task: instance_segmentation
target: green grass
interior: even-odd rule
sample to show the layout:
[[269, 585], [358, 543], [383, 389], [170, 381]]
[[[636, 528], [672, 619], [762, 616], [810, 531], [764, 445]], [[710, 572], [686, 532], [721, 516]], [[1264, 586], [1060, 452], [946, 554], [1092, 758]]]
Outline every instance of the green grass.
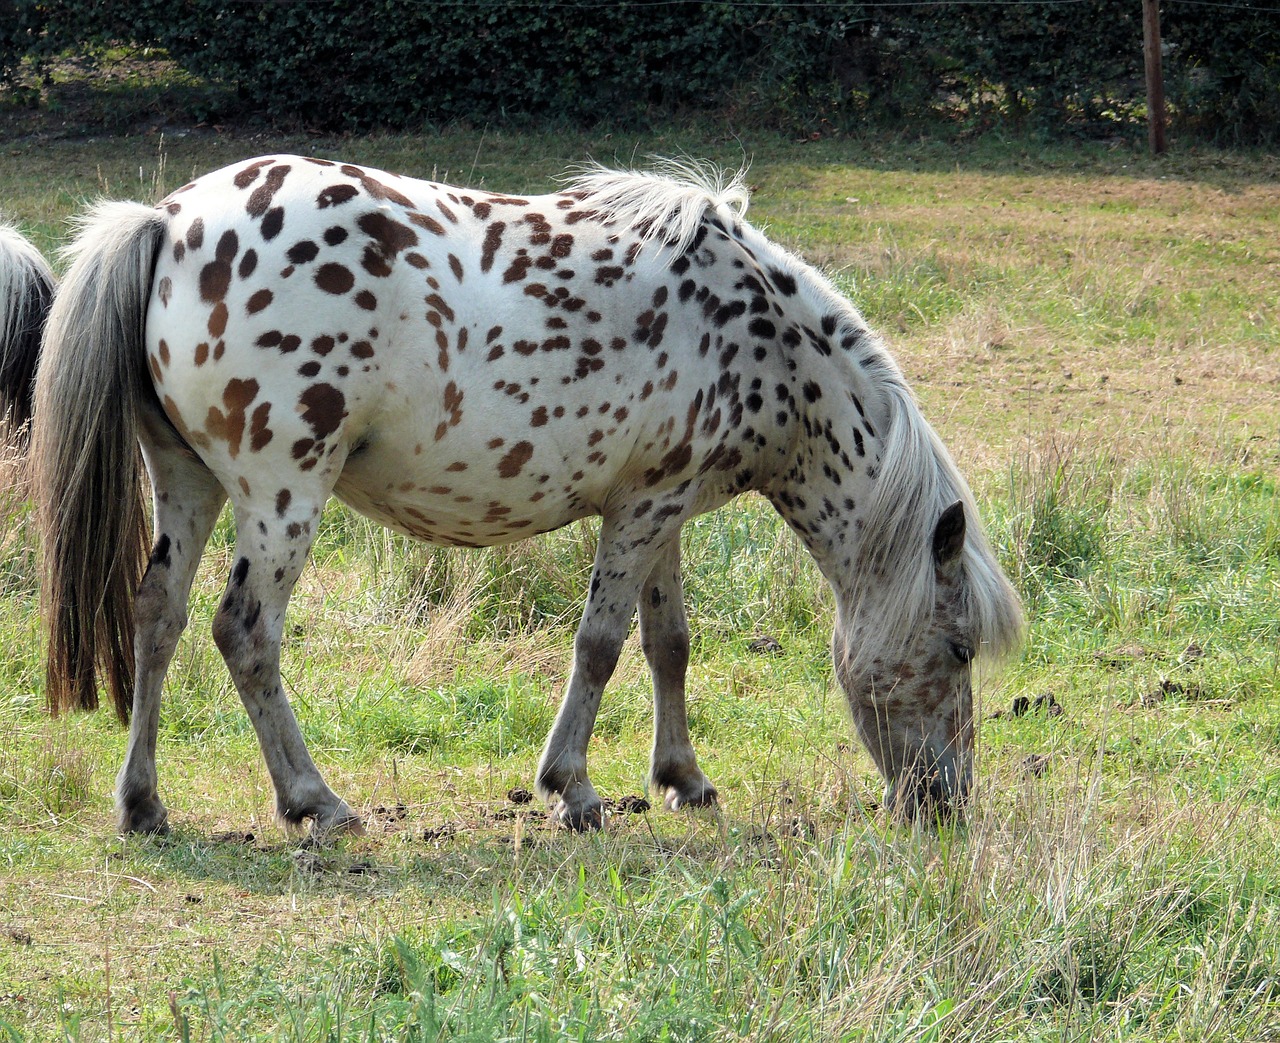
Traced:
[[[188, 136], [8, 143], [0, 169], [3, 210], [50, 250], [79, 202], [100, 192], [150, 197], [222, 162], [273, 149], [305, 150], [506, 190], [540, 189], [571, 161], [684, 151], [735, 165], [750, 155], [754, 220], [829, 270], [891, 341], [928, 414], [973, 480], [999, 552], [1030, 610], [1026, 648], [983, 682], [979, 796], [965, 824], [933, 832], [891, 827], [879, 811], [880, 783], [849, 729], [829, 663], [830, 598], [805, 554], [763, 501], [750, 498], [686, 528], [686, 586], [694, 630], [690, 722], [702, 764], [722, 792], [718, 815], [616, 814], [603, 834], [580, 837], [548, 828], [541, 810], [508, 797], [528, 785], [565, 677], [595, 530], [588, 522], [510, 550], [465, 553], [417, 547], [333, 506], [293, 603], [283, 660], [285, 682], [321, 770], [367, 816], [369, 835], [308, 851], [271, 823], [273, 799], [251, 730], [207, 631], [229, 566], [233, 534], [224, 518], [206, 555], [162, 716], [159, 769], [175, 832], [165, 841], [114, 837], [110, 794], [125, 738], [106, 712], [54, 721], [43, 715], [34, 554], [25, 509], [14, 506], [0, 542], [0, 708], [0, 1040], [476, 1040], [1259, 1041], [1280, 1038], [1280, 426], [1274, 267], [1280, 208], [1273, 157], [1184, 152], [1158, 164], [1124, 148], [1052, 151], [1015, 142], [837, 141], [806, 143], [687, 129], [637, 139], [471, 133], [339, 141]], [[606, 697], [590, 753], [595, 784], [610, 799], [643, 794], [651, 723], [647, 671], [633, 636]], [[751, 650], [760, 635], [777, 638], [780, 654]]]

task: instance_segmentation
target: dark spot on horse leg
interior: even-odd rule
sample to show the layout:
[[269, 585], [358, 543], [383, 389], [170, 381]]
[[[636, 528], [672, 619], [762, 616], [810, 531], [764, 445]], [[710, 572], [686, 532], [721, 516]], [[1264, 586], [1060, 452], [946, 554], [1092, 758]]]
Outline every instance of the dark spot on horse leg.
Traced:
[[171, 563], [170, 554], [171, 543], [168, 534], [162, 533], [156, 541], [149, 560], [149, 567], [169, 567]]

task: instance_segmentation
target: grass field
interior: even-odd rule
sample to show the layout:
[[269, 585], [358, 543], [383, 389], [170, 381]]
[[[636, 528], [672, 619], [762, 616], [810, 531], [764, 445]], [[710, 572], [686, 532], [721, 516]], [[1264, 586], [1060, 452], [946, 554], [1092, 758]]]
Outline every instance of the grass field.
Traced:
[[521, 801], [560, 694], [594, 542], [588, 523], [503, 552], [444, 552], [416, 546], [332, 507], [294, 602], [282, 671], [304, 730], [328, 781], [367, 817], [369, 834], [304, 850], [271, 823], [272, 794], [248, 723], [207, 631], [229, 566], [233, 533], [224, 519], [207, 553], [163, 713], [159, 765], [174, 832], [164, 840], [115, 837], [110, 793], [125, 737], [107, 713], [51, 721], [43, 712], [33, 544], [23, 504], [14, 502], [0, 538], [0, 707], [0, 1035], [23, 1040], [477, 1040], [1280, 1041], [1280, 178], [1276, 158], [1200, 151], [1153, 161], [1126, 146], [1053, 149], [1016, 142], [816, 141], [689, 131], [633, 137], [472, 133], [337, 141], [195, 132], [166, 137], [23, 139], [0, 144], [0, 210], [51, 253], [77, 206], [100, 193], [152, 199], [204, 170], [263, 151], [298, 150], [506, 191], [546, 190], [550, 176], [587, 157], [630, 164], [680, 151], [750, 168], [753, 221], [830, 272], [892, 344], [930, 417], [970, 478], [1031, 623], [1023, 654], [982, 683], [979, 797], [965, 825], [933, 831], [892, 827], [879, 810], [880, 783], [850, 729], [829, 662], [830, 599], [804, 553], [763, 501], [747, 499], [686, 529], [686, 585], [694, 633], [690, 715], [695, 744], [723, 802], [718, 815], [641, 811], [650, 729], [648, 677], [633, 637], [603, 706], [591, 754], [595, 785], [618, 804], [605, 832], [584, 837], [549, 828], [541, 808]]

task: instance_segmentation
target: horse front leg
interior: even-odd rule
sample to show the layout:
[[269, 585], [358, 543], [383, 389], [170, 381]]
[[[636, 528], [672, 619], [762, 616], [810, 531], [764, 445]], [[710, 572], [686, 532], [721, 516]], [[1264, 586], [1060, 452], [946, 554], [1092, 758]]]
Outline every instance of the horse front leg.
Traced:
[[563, 824], [580, 831], [603, 826], [603, 805], [587, 773], [586, 755], [604, 688], [613, 672], [630, 625], [641, 581], [649, 570], [663, 534], [655, 533], [637, 540], [625, 528], [606, 518], [602, 527], [586, 604], [575, 638], [573, 663], [567, 689], [539, 762], [535, 782], [538, 794], [553, 803], [552, 813]]
[[283, 689], [280, 674], [280, 652], [286, 607], [309, 552], [323, 499], [311, 503], [294, 492], [290, 511], [259, 512], [237, 506], [236, 560], [213, 625], [214, 636], [254, 727], [275, 790], [277, 818], [291, 830], [311, 819], [311, 837], [316, 840], [333, 831], [363, 832], [359, 816], [328, 787], [313, 761]]
[[690, 645], [690, 634], [683, 599], [679, 536], [664, 547], [653, 566], [638, 598], [641, 645], [651, 672], [654, 690], [654, 733], [649, 784], [658, 792], [665, 794], [665, 806], [669, 809], [712, 806], [717, 802], [717, 790], [699, 767], [688, 731], [685, 687]]

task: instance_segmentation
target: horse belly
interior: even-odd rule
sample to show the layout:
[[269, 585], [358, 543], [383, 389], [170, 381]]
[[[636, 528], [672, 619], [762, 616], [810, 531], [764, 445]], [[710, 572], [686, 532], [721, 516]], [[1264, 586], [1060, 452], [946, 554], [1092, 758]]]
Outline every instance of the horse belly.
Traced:
[[532, 444], [520, 439], [503, 440], [496, 426], [479, 442], [457, 433], [440, 444], [432, 442], [430, 432], [416, 431], [411, 423], [396, 425], [383, 416], [352, 450], [334, 488], [334, 494], [353, 509], [391, 528], [430, 543], [460, 546], [490, 546], [511, 542], [558, 528], [569, 522], [601, 511], [599, 488], [582, 481], [583, 475], [549, 463], [544, 469]]

